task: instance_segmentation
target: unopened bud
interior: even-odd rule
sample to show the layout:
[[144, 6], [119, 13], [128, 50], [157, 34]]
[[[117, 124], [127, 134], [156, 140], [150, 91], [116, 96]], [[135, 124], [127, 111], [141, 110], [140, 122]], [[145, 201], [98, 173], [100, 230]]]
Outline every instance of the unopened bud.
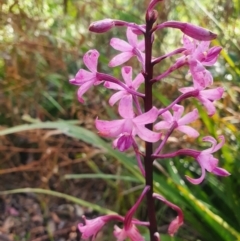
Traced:
[[218, 35], [214, 33], [209, 30], [206, 29], [189, 23], [184, 23], [184, 27], [181, 29], [180, 30], [185, 34], [195, 39], [202, 41], [209, 41], [215, 39], [217, 36]]
[[217, 36], [218, 35], [204, 28], [188, 23], [181, 22], [177, 21], [169, 21], [158, 25], [156, 29], [161, 29], [167, 27], [176, 28], [180, 30], [185, 34], [188, 36], [193, 38], [197, 40], [204, 41], [209, 41], [215, 39]]
[[146, 16], [146, 20], [152, 22], [152, 23], [156, 22], [156, 21], [158, 17], [158, 12], [155, 10], [151, 10], [153, 11], [148, 11]]
[[110, 19], [105, 19], [103, 20], [102, 20], [91, 23], [90, 27], [89, 25], [89, 30], [96, 33], [103, 33], [108, 31], [113, 27], [115, 26], [114, 20]]

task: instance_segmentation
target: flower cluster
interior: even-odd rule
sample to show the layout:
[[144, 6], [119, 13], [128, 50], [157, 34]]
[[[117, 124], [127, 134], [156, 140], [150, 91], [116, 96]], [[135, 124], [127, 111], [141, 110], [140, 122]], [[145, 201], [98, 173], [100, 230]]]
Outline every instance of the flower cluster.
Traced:
[[[211, 136], [204, 137], [203, 141], [211, 142], [212, 147], [202, 151], [190, 149], [183, 149], [170, 153], [162, 153], [170, 135], [176, 130], [192, 138], [196, 138], [200, 135], [198, 131], [189, 125], [200, 117], [196, 108], [185, 114], [185, 107], [179, 102], [191, 97], [199, 101], [205, 108], [210, 117], [216, 112], [214, 101], [221, 99], [224, 92], [223, 87], [212, 88], [213, 78], [210, 71], [205, 67], [214, 65], [222, 48], [218, 46], [209, 48], [211, 40], [217, 35], [206, 29], [191, 24], [174, 21], [170, 21], [160, 24], [154, 24], [157, 18], [157, 14], [154, 8], [161, 0], [151, 0], [146, 12], [146, 24], [140, 25], [119, 20], [107, 19], [95, 22], [89, 28], [91, 32], [102, 33], [118, 26], [126, 27], [126, 33], [127, 41], [117, 38], [112, 38], [110, 44], [114, 49], [121, 52], [110, 60], [109, 67], [123, 65], [121, 69], [122, 80], [107, 74], [99, 72], [97, 68], [98, 64], [99, 52], [94, 49], [88, 51], [83, 57], [83, 61], [88, 70], [81, 69], [69, 83], [79, 86], [77, 94], [80, 102], [84, 102], [83, 95], [90, 87], [101, 84], [106, 88], [117, 91], [108, 99], [111, 106], [118, 104], [119, 120], [100, 120], [96, 117], [95, 124], [100, 136], [108, 137], [113, 139], [113, 147], [123, 152], [133, 147], [141, 172], [146, 179], [146, 186], [135, 205], [129, 210], [125, 217], [118, 215], [109, 215], [90, 220], [85, 220], [85, 226], [81, 223], [79, 227], [83, 239], [95, 238], [99, 230], [109, 221], [123, 222], [123, 229], [115, 225], [114, 234], [118, 241], [128, 238], [133, 241], [140, 241], [144, 240], [137, 229], [136, 225], [152, 227], [150, 233], [151, 240], [161, 240], [153, 221], [143, 222], [133, 218], [134, 213], [144, 197], [147, 196], [147, 201], [152, 203], [154, 198], [160, 200], [175, 210], [178, 214], [177, 218], [173, 220], [169, 227], [169, 234], [173, 235], [183, 223], [183, 215], [181, 209], [158, 194], [153, 193], [151, 176], [153, 161], [157, 159], [172, 157], [179, 155], [192, 156], [200, 166], [202, 171], [201, 177], [197, 179], [186, 177], [188, 181], [194, 184], [199, 184], [204, 180], [205, 170], [219, 176], [228, 176], [229, 174], [226, 170], [218, 167], [218, 159], [214, 158], [212, 154], [221, 148], [224, 143], [224, 136], [219, 136], [220, 144]], [[169, 105], [159, 109], [152, 104], [152, 86], [183, 66], [188, 66], [192, 81], [192, 85], [178, 89], [182, 93]], [[183, 32], [183, 46], [171, 52], [159, 57], [152, 57], [152, 46], [154, 42], [154, 32], [164, 28], [176, 28]], [[177, 54], [181, 54], [172, 65], [164, 72], [155, 77], [153, 75], [153, 67], [164, 59]], [[141, 68], [140, 72], [133, 78], [136, 71], [130, 66], [124, 65], [131, 57], [136, 57], [140, 64]], [[140, 153], [141, 140], [146, 142], [146, 154]], [[150, 220], [153, 213], [150, 206], [148, 211]], [[144, 83], [145, 93], [138, 91]], [[152, 143], [156, 143], [156, 148], [154, 152]], [[144, 158], [144, 168], [141, 162]]]

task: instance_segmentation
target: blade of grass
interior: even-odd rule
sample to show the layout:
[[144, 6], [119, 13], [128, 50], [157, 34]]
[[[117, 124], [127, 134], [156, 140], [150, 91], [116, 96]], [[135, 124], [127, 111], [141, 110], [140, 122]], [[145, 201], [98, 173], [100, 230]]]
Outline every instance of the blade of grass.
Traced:
[[84, 179], [82, 178], [89, 179], [107, 179], [122, 180], [127, 181], [140, 183], [140, 181], [136, 178], [128, 176], [122, 176], [107, 174], [103, 174], [99, 173], [95, 174], [90, 173], [88, 174], [68, 174], [63, 177], [66, 179]]
[[19, 189], [15, 189], [11, 190], [3, 191], [0, 192], [0, 195], [4, 195], [20, 193], [31, 193], [44, 194], [53, 196], [65, 199], [66, 200], [70, 201], [79, 205], [90, 208], [95, 211], [105, 214], [114, 214], [116, 213], [108, 209], [104, 208], [100, 206], [86, 201], [75, 197], [70, 195], [58, 192], [45, 189], [35, 188], [21, 188]]

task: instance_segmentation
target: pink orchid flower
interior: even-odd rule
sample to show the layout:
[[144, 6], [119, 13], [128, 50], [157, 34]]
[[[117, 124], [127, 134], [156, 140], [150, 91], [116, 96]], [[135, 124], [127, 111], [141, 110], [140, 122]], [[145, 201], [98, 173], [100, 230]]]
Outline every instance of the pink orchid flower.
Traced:
[[[217, 87], [219, 88], [204, 90], [199, 90], [198, 94], [194, 97], [196, 98], [203, 104], [206, 109], [209, 116], [215, 115], [216, 109], [213, 102], [213, 101], [221, 99], [223, 95], [224, 91], [225, 90], [221, 87]], [[184, 94], [198, 89], [194, 87], [183, 87], [185, 88], [180, 88], [179, 91]]]
[[118, 215], [104, 215], [106, 216], [101, 216], [91, 220], [87, 220], [85, 216], [83, 216], [83, 217], [85, 224], [80, 223], [78, 226], [79, 231], [82, 233], [82, 239], [86, 240], [90, 238], [92, 239], [90, 240], [95, 240], [96, 237], [98, 233], [107, 222], [114, 220], [119, 221], [123, 221], [123, 217], [122, 217]]
[[140, 41], [138, 41], [138, 36], [134, 33], [133, 33], [132, 29], [128, 27], [127, 30], [126, 34], [128, 41], [128, 42], [125, 41], [118, 38], [112, 38], [110, 42], [110, 44], [113, 48], [122, 52], [123, 53], [121, 53], [117, 55], [110, 61], [109, 66], [112, 67], [118, 66], [124, 63], [134, 56], [137, 56], [138, 60], [143, 64], [144, 64], [144, 54], [141, 52], [145, 50], [145, 44], [144, 40]]
[[[187, 60], [190, 68], [190, 72], [193, 78], [194, 83], [194, 87], [199, 89], [203, 89], [207, 87], [213, 83], [213, 78], [211, 74], [204, 66], [210, 66], [214, 65], [222, 48], [218, 46], [215, 46], [209, 49], [210, 41], [203, 41], [199, 42], [195, 40], [191, 41], [188, 37], [184, 35], [183, 38], [183, 45], [186, 49], [187, 50], [183, 53], [188, 57]], [[180, 59], [183, 58], [182, 56]]]
[[208, 149], [202, 151], [196, 156], [196, 160], [197, 160], [201, 168], [202, 172], [201, 177], [196, 179], [191, 178], [187, 176], [186, 175], [187, 180], [196, 185], [201, 183], [204, 179], [206, 174], [206, 169], [207, 171], [219, 176], [226, 176], [230, 175], [230, 173], [224, 169], [219, 167], [218, 166], [218, 159], [214, 158], [212, 154], [213, 153], [217, 151], [224, 145], [225, 141], [225, 140], [224, 136], [219, 136], [218, 139], [220, 139], [220, 143], [217, 144], [217, 140], [210, 136], [207, 136], [203, 138], [203, 141], [206, 141], [211, 143], [212, 145], [212, 147]]
[[[120, 100], [119, 105], [119, 109], [123, 109], [126, 108], [125, 103], [128, 102], [130, 103], [126, 106], [131, 106], [133, 101], [132, 102], [133, 99], [132, 94], [130, 94], [122, 87], [117, 84], [110, 82], [106, 81], [104, 85], [107, 88], [111, 89], [118, 90], [118, 92], [112, 95], [112, 96], [109, 100], [109, 104], [112, 106], [118, 101]], [[132, 67], [128, 66], [124, 66], [121, 70], [123, 78], [126, 84], [129, 88], [135, 90], [135, 92], [144, 81], [144, 78], [142, 74], [141, 73], [137, 75], [135, 79], [132, 82]], [[119, 110], [120, 112], [122, 111], [120, 110]]]
[[71, 79], [70, 82], [72, 84], [80, 86], [80, 87], [77, 94], [78, 96], [78, 100], [83, 103], [84, 101], [82, 97], [83, 94], [93, 85], [98, 85], [103, 82], [101, 81], [97, 78], [97, 67], [99, 55], [99, 53], [98, 51], [94, 49], [95, 50], [90, 50], [84, 55], [83, 60], [83, 61], [86, 66], [90, 71], [90, 72], [83, 69], [80, 69], [76, 75], [75, 78]]
[[139, 232], [137, 228], [133, 223], [133, 216], [141, 202], [144, 197], [148, 191], [150, 187], [148, 186], [146, 186], [143, 191], [139, 198], [132, 208], [128, 211], [126, 215], [123, 223], [123, 227], [122, 229], [120, 228], [116, 225], [114, 227], [114, 234], [117, 239], [117, 241], [123, 241], [128, 238], [132, 241], [144, 241], [144, 239]]
[[130, 104], [127, 98], [122, 104], [126, 106], [122, 110], [121, 108], [119, 113], [123, 119], [110, 121], [97, 120], [95, 121], [96, 127], [101, 135], [107, 137], [112, 137], [116, 138], [113, 145], [121, 151], [124, 151], [131, 147], [134, 141], [134, 137], [137, 135], [145, 141], [153, 143], [160, 139], [161, 135], [160, 133], [156, 133], [150, 130], [145, 127], [146, 124], [153, 123], [157, 119], [158, 113], [158, 109], [154, 107], [147, 112], [138, 116], [134, 117], [134, 114], [132, 110], [132, 106], [127, 106]]
[[191, 137], [195, 138], [199, 136], [199, 134], [196, 130], [189, 126], [186, 126], [186, 124], [188, 124], [194, 121], [199, 117], [198, 111], [199, 110], [195, 109], [187, 114], [181, 118], [182, 115], [184, 111], [184, 107], [180, 105], [174, 105], [172, 108], [173, 112], [173, 116], [170, 112], [171, 111], [167, 111], [162, 114], [161, 115], [163, 119], [163, 121], [161, 121], [154, 126], [155, 129], [157, 130], [170, 129], [174, 123], [177, 124], [176, 130], [178, 130], [186, 134]]

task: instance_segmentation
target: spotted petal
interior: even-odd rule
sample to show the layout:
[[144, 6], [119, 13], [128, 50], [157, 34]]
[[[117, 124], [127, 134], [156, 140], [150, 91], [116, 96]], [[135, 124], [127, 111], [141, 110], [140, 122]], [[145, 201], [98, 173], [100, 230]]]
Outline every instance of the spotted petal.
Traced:
[[94, 49], [95, 50], [90, 50], [84, 55], [83, 60], [84, 63], [91, 72], [97, 72], [97, 67], [99, 55], [99, 52], [98, 51]]

